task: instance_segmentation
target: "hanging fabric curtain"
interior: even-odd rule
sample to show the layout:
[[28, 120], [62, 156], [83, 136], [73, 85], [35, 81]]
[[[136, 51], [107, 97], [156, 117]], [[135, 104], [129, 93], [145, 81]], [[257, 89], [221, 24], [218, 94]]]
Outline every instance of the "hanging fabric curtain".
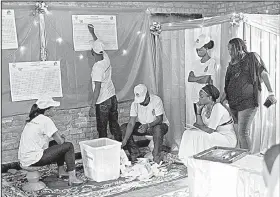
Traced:
[[[162, 24], [161, 28], [162, 32], [156, 40], [156, 70], [158, 93], [161, 97], [163, 101], [167, 116], [170, 122], [170, 126], [169, 131], [166, 137], [168, 146], [178, 147], [186, 124], [186, 117], [187, 112], [193, 112], [193, 107], [186, 100], [187, 95], [185, 71], [187, 63], [189, 67], [190, 58], [193, 58], [197, 55], [193, 55], [195, 51], [192, 44], [200, 33], [209, 33], [212, 31], [212, 36], [216, 43], [217, 50], [212, 52], [213, 57], [217, 58], [217, 61], [220, 66], [220, 49], [221, 43], [219, 36], [223, 30], [221, 23], [229, 22], [232, 21], [233, 15], [226, 15], [228, 16], [190, 20], [179, 23], [170, 23]], [[186, 34], [186, 29], [190, 30], [190, 34]], [[201, 26], [205, 27], [201, 32]], [[221, 49], [227, 50], [227, 48], [223, 47]], [[218, 27], [210, 27], [214, 25]], [[235, 28], [231, 31], [235, 32]], [[195, 30], [194, 28], [199, 28]], [[220, 84], [220, 79], [218, 83]]]
[[[275, 73], [275, 76], [279, 75], [279, 42], [279, 15], [266, 17], [263, 15], [254, 17], [254, 15], [242, 14], [232, 14], [228, 15], [199, 19], [173, 23], [163, 23], [161, 28], [162, 32], [159, 37], [156, 50], [157, 54], [156, 59], [156, 64], [157, 86], [162, 94], [165, 107], [168, 106], [167, 115], [171, 123], [170, 130], [171, 133], [168, 137], [168, 141], [176, 145], [180, 144], [180, 139], [183, 132], [185, 123], [189, 123], [188, 116], [193, 110], [192, 103], [191, 104], [186, 101], [187, 94], [186, 83], [184, 86], [181, 78], [174, 84], [174, 76], [179, 77], [184, 77], [185, 84], [188, 65], [192, 66], [188, 61], [196, 56], [193, 53], [193, 48], [189, 43], [195, 41], [196, 36], [201, 33], [209, 33], [209, 30], [215, 26], [219, 26], [220, 30], [220, 41], [215, 41], [220, 44], [214, 47], [221, 48], [216, 51], [216, 57], [220, 63], [219, 68], [219, 89], [223, 92], [225, 72], [230, 60], [227, 47], [228, 41], [236, 36], [245, 39], [248, 45], [249, 39], [244, 34], [249, 31], [244, 27], [248, 25], [278, 35], [274, 38], [270, 37], [270, 43], [274, 43], [275, 46], [269, 50], [264, 48], [261, 50], [269, 52], [270, 73]], [[279, 143], [279, 133], [275, 132], [279, 130], [279, 123], [276, 122], [279, 118], [279, 111], [276, 106], [271, 107], [269, 114], [264, 115], [262, 107], [256, 116], [251, 135], [254, 139], [254, 143], [253, 148], [255, 152], [265, 150], [272, 144]], [[279, 79], [272, 77], [272, 85], [278, 99], [280, 98], [279, 91]], [[264, 60], [265, 58], [264, 54], [256, 50], [253, 45], [250, 51], [255, 51], [259, 53]], [[185, 120], [182, 119], [182, 108], [185, 107]], [[185, 37], [180, 36], [180, 30], [185, 30]], [[184, 76], [179, 72], [182, 72], [182, 64], [184, 64]], [[185, 87], [185, 96], [182, 95], [182, 87]], [[175, 97], [181, 95], [180, 99], [170, 99]], [[179, 47], [185, 42], [185, 48]], [[261, 127], [256, 123], [261, 121]], [[266, 98], [265, 92], [261, 95]], [[175, 75], [175, 73], [180, 73], [180, 75]], [[251, 40], [255, 39], [252, 36]], [[165, 72], [169, 74], [162, 74]]]
[[[256, 27], [247, 22], [244, 26], [244, 39], [246, 40], [247, 46], [249, 51], [253, 51], [259, 54], [264, 62], [269, 74], [272, 88], [275, 92], [275, 95], [279, 103], [280, 93], [280, 81], [278, 76], [280, 75], [280, 71], [279, 64], [280, 66], [279, 57], [280, 52], [279, 49], [279, 36], [275, 30], [273, 34], [272, 31], [265, 31], [266, 26], [262, 26], [262, 28]], [[280, 142], [279, 139], [279, 112], [279, 104], [274, 105], [269, 108], [264, 107], [263, 105], [268, 95], [267, 89], [264, 83], [262, 83], [262, 90], [259, 110], [258, 111], [253, 122], [251, 131], [252, 147], [253, 152], [264, 152], [272, 145]], [[266, 20], [263, 18], [264, 22]]]
[[249, 25], [253, 27], [255, 27], [261, 30], [271, 33], [275, 35], [279, 35], [280, 33], [280, 25], [279, 27], [280, 21], [280, 15], [273, 15], [255, 14], [244, 14], [244, 22]]

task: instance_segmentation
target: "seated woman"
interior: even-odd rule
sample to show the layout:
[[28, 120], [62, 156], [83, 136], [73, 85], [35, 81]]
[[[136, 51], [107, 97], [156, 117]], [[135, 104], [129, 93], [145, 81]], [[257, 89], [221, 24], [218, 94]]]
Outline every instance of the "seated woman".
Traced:
[[214, 86], [209, 84], [205, 86], [200, 90], [199, 95], [199, 102], [195, 105], [197, 106], [196, 117], [196, 121], [194, 124], [194, 128], [190, 128], [185, 131], [182, 138], [179, 150], [179, 158], [185, 163], [187, 158], [214, 146], [232, 147], [236, 146], [237, 141], [233, 126], [233, 122], [232, 118], [227, 110], [221, 103], [217, 103], [216, 101], [219, 97], [220, 93], [218, 89]]
[[[58, 176], [69, 176], [69, 185], [75, 185], [82, 184], [82, 180], [81, 180], [76, 177], [75, 166], [75, 158], [74, 147], [71, 142], [65, 142], [65, 139], [63, 135], [59, 135], [58, 130], [52, 120], [48, 116], [54, 113], [53, 107], [59, 106], [60, 102], [55, 101], [51, 98], [47, 98], [43, 99], [40, 99], [33, 105], [29, 114], [29, 119], [26, 124], [22, 133], [21, 136], [18, 154], [18, 158], [22, 166], [42, 166], [50, 164], [56, 162], [58, 166]], [[65, 171], [64, 166], [65, 161], [67, 168], [67, 172]], [[54, 139], [53, 141], [50, 141], [50, 137]]]

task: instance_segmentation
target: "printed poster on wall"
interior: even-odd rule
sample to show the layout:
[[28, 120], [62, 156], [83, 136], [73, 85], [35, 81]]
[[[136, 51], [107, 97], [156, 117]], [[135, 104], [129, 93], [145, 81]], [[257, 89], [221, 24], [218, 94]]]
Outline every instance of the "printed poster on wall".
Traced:
[[4, 9], [2, 11], [2, 49], [14, 49], [18, 48], [18, 43], [16, 29], [15, 19], [14, 10], [10, 10]]
[[61, 72], [60, 65], [60, 61], [39, 61], [37, 62], [27, 62], [9, 63], [10, 84], [12, 101], [19, 101], [37, 99], [45, 95], [53, 97], [62, 97]]
[[93, 38], [88, 29], [88, 24], [92, 24], [94, 27], [97, 38], [101, 40], [104, 44], [105, 46], [105, 50], [118, 50], [117, 33], [116, 20], [116, 16], [112, 15], [72, 15], [73, 35], [73, 39], [74, 47], [75, 51], [80, 51], [91, 50], [90, 46], [89, 41], [94, 39]]

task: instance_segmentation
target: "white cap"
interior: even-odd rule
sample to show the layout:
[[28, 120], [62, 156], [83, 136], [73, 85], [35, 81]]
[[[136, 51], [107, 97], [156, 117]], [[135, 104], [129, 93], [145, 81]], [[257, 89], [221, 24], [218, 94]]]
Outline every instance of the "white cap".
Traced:
[[140, 84], [136, 86], [135, 85], [134, 91], [135, 97], [134, 102], [137, 103], [142, 103], [145, 99], [147, 92], [147, 88], [144, 84]]
[[104, 44], [98, 39], [94, 41], [92, 39], [90, 42], [91, 47], [94, 52], [98, 54], [103, 54], [104, 48]]
[[207, 36], [204, 34], [203, 34], [199, 36], [195, 42], [195, 47], [196, 49], [200, 49], [202, 47], [206, 44], [210, 42], [210, 40], [211, 40], [209, 36]]
[[45, 109], [49, 107], [55, 107], [60, 106], [60, 102], [59, 101], [55, 101], [50, 97], [45, 97], [43, 98], [39, 98], [36, 103], [38, 107], [38, 108], [43, 109]]

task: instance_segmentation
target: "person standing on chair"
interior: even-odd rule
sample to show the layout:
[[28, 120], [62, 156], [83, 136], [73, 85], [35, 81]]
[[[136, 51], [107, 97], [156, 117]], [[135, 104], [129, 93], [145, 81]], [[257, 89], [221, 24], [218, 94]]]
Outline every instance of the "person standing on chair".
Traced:
[[224, 92], [220, 100], [223, 105], [226, 106], [228, 105], [224, 102], [227, 100], [229, 106], [229, 110], [234, 120], [236, 131], [238, 137], [238, 141], [240, 148], [245, 149], [251, 150], [250, 129], [254, 118], [260, 104], [261, 82], [263, 81], [269, 93], [268, 99], [273, 105], [277, 102], [270, 82], [268, 73], [263, 61], [257, 53], [253, 52], [248, 52], [245, 42], [239, 38], [234, 38], [229, 41], [228, 45], [228, 49], [231, 59], [227, 68], [225, 79], [225, 83]]
[[107, 126], [109, 121], [109, 126], [111, 134], [114, 135], [115, 140], [122, 142], [122, 136], [119, 124], [118, 123], [118, 103], [117, 98], [115, 92], [115, 88], [111, 78], [112, 70], [110, 60], [107, 54], [104, 50], [104, 45], [97, 37], [95, 33], [93, 25], [89, 24], [88, 29], [94, 39], [90, 41], [91, 47], [91, 51], [94, 58], [95, 62], [92, 68], [91, 76], [92, 82], [93, 96], [89, 114], [92, 118], [96, 113], [97, 126], [97, 130], [99, 134], [99, 138], [103, 137], [107, 137]]
[[134, 93], [135, 97], [134, 101], [131, 105], [129, 122], [121, 125], [121, 129], [123, 134], [122, 147], [126, 147], [129, 151], [132, 162], [136, 161], [137, 157], [139, 157], [140, 153], [139, 149], [134, 140], [132, 135], [136, 135], [140, 136], [149, 135], [153, 136], [154, 148], [152, 152], [153, 159], [157, 164], [163, 159], [161, 154], [164, 135], [168, 132], [169, 122], [166, 116], [161, 98], [153, 94], [149, 94], [147, 87], [143, 84], [138, 84], [134, 89]]
[[[22, 133], [21, 136], [18, 153], [18, 158], [21, 165], [25, 167], [34, 166], [44, 166], [56, 162], [58, 166], [58, 177], [69, 176], [69, 185], [78, 185], [84, 182], [76, 177], [75, 166], [75, 156], [74, 147], [71, 142], [66, 142], [64, 135], [60, 135], [54, 123], [49, 116], [54, 115], [54, 107], [60, 106], [60, 102], [55, 101], [51, 98], [44, 98], [36, 100], [38, 101], [32, 106], [29, 115], [29, 119], [26, 124]], [[67, 168], [67, 172], [65, 171], [64, 166], [65, 161]], [[55, 140], [50, 140], [52, 138]]]

